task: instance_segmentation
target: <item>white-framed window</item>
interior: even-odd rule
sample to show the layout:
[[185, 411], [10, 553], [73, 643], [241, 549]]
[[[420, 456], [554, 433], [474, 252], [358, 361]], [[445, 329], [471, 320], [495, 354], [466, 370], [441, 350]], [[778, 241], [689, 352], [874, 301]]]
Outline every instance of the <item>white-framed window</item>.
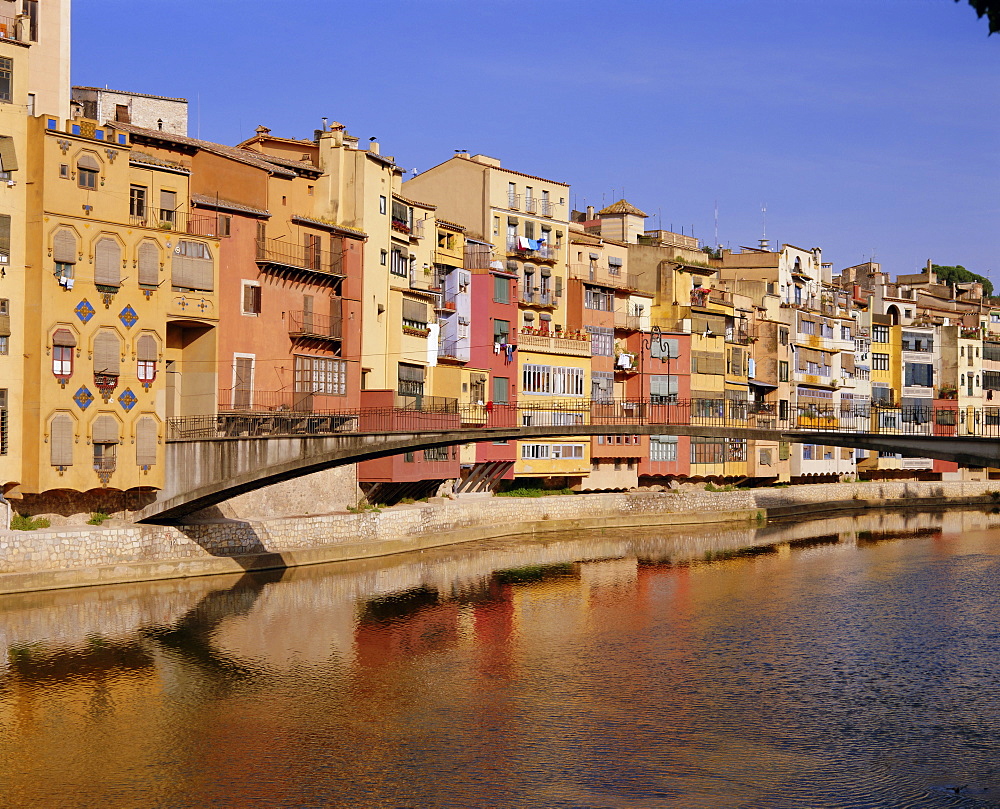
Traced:
[[300, 355], [294, 355], [294, 369], [295, 389], [297, 393], [313, 394], [346, 395], [346, 362], [340, 359]]
[[650, 446], [649, 457], [651, 462], [676, 462], [678, 455], [678, 437], [674, 436], [654, 436], [650, 436]]
[[257, 316], [261, 313], [261, 288], [259, 282], [244, 280], [242, 283], [242, 315]]
[[527, 364], [522, 369], [522, 389], [524, 393], [551, 395], [584, 396], [584, 370], [580, 368]]
[[387, 213], [387, 197], [383, 195], [379, 195], [379, 213], [383, 215]]
[[613, 329], [604, 327], [590, 326], [586, 326], [591, 338], [591, 351], [593, 356], [613, 356]]

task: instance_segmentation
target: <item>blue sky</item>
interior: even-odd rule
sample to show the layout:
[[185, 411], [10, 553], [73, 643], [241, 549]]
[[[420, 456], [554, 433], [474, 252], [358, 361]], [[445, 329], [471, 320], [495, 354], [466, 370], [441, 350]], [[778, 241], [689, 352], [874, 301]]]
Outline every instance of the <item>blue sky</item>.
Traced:
[[570, 183], [576, 206], [608, 204], [623, 195], [667, 227], [714, 242], [714, 209], [718, 205], [720, 242], [730, 247], [756, 243], [762, 231], [761, 205], [766, 202], [766, 236], [803, 247], [820, 246], [837, 269], [874, 257], [891, 273], [912, 272], [929, 258], [940, 264], [958, 263], [1000, 281], [1000, 36], [987, 37], [987, 26], [966, 3], [949, 0], [659, 0], [655, 2], [570, 0], [403, 0], [375, 3], [304, 0], [286, 4], [218, 0], [75, 0], [73, 82], [190, 99], [190, 134], [234, 144], [262, 123], [281, 136], [309, 138], [323, 116], [343, 122], [364, 141], [374, 135], [402, 166], [424, 170], [462, 149], [498, 156], [506, 167]]

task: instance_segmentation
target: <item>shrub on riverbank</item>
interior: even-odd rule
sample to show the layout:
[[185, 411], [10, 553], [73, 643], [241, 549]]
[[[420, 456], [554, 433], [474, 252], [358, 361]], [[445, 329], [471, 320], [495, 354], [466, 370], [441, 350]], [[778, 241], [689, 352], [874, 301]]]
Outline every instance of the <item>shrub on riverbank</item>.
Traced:
[[33, 518], [26, 515], [14, 514], [11, 521], [11, 530], [31, 531], [44, 528], [48, 528], [52, 525], [49, 520], [45, 518]]
[[518, 488], [503, 492], [497, 492], [494, 496], [513, 497], [528, 497], [533, 498], [550, 496], [571, 495], [577, 494], [574, 490], [567, 488], [557, 490], [553, 489], [525, 488]]

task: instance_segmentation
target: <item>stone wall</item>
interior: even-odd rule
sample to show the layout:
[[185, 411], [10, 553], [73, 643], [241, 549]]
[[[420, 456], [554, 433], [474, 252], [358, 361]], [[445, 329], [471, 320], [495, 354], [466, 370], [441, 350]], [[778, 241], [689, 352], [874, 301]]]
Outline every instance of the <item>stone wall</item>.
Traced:
[[369, 557], [478, 539], [572, 529], [758, 521], [767, 515], [801, 515], [833, 509], [993, 501], [988, 483], [891, 481], [713, 492], [701, 490], [599, 494], [536, 498], [474, 497], [353, 514], [308, 515], [261, 520], [194, 523], [180, 526], [130, 525], [71, 529], [67, 527], [29, 532], [0, 531], [0, 592], [234, 572]]

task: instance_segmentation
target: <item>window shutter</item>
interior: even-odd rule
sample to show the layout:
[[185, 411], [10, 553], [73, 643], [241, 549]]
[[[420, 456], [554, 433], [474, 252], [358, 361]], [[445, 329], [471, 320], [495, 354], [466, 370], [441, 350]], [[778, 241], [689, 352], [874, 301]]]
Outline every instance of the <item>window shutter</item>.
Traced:
[[157, 461], [157, 441], [158, 437], [156, 420], [149, 416], [142, 416], [138, 421], [136, 428], [136, 465], [141, 466], [154, 466]]
[[95, 261], [94, 280], [95, 284], [117, 287], [121, 285], [121, 248], [116, 240], [109, 238], [102, 238], [97, 243], [95, 250]]
[[141, 285], [147, 285], [156, 286], [159, 282], [159, 251], [154, 243], [147, 241], [141, 244], [138, 251], [138, 283]]
[[427, 323], [427, 305], [422, 302], [404, 298], [403, 301], [403, 309], [402, 316], [404, 320], [422, 323]]
[[8, 258], [10, 254], [10, 241], [11, 219], [10, 215], [0, 215], [0, 254]]
[[56, 232], [53, 241], [53, 258], [55, 262], [62, 263], [76, 263], [78, 255], [77, 242], [75, 234], [69, 229], [63, 228]]
[[842, 369], [846, 372], [853, 374], [855, 371], [855, 356], [853, 353], [845, 352], [841, 354]]
[[398, 366], [398, 379], [401, 381], [424, 382], [424, 368], [421, 366], [413, 366], [400, 363]]
[[108, 331], [101, 331], [95, 338], [94, 343], [93, 362], [95, 374], [120, 375], [120, 358], [121, 346], [119, 338], [114, 334]]
[[555, 295], [560, 298], [563, 294], [563, 278], [560, 276], [555, 276]]
[[54, 466], [73, 466], [73, 447], [75, 422], [69, 414], [62, 413], [53, 417], [50, 428], [50, 463]]
[[91, 153], [83, 152], [78, 159], [77, 164], [79, 168], [87, 169], [99, 172], [101, 170], [101, 166], [95, 157]]
[[108, 444], [109, 443], [119, 443], [119, 425], [117, 420], [111, 415], [104, 414], [97, 417], [94, 422], [92, 428], [92, 439], [94, 443]]
[[243, 298], [242, 309], [244, 313], [254, 313], [255, 311], [253, 306], [254, 300], [254, 291], [255, 287], [249, 284], [245, 284], [243, 287]]
[[68, 329], [64, 328], [60, 328], [53, 333], [52, 342], [53, 346], [63, 346], [74, 347], [78, 344], [75, 335]]
[[161, 190], [160, 195], [161, 221], [165, 220], [161, 213], [164, 211], [174, 212], [177, 206], [176, 199], [176, 192], [164, 190]]
[[156, 340], [152, 335], [144, 334], [139, 337], [137, 344], [137, 359], [140, 361], [157, 361], [158, 355], [158, 349]]
[[16, 171], [18, 167], [14, 145], [13, 137], [8, 135], [0, 136], [0, 169], [6, 172]]

